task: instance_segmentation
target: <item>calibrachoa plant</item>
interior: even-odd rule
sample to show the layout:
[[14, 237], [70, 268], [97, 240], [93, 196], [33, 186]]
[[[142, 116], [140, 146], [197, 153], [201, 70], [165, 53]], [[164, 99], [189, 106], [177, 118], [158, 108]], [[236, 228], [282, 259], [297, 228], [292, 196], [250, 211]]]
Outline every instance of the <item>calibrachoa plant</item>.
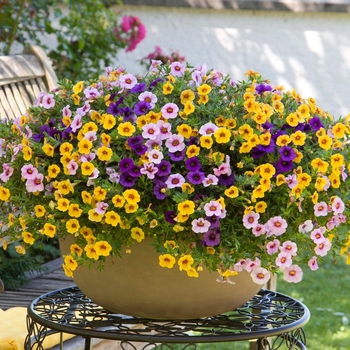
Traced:
[[50, 93], [41, 93], [34, 107], [14, 121], [3, 120], [0, 126], [0, 200], [4, 229], [0, 235], [23, 240], [16, 250], [23, 254], [28, 246], [47, 237], [74, 236], [75, 242], [70, 246], [71, 254], [64, 257], [64, 270], [70, 277], [79, 266], [97, 261], [102, 269], [106, 256], [116, 256], [125, 251], [132, 254], [133, 245], [151, 236], [155, 250], [159, 252], [159, 265], [165, 268], [178, 268], [191, 277], [199, 277], [204, 266], [219, 273], [218, 281], [231, 282], [230, 277], [246, 269], [256, 283], [265, 284], [272, 273], [282, 270], [286, 281], [297, 282], [302, 280], [302, 267], [316, 270], [320, 261], [326, 254], [348, 254], [350, 263], [350, 240], [347, 226], [349, 213], [349, 148], [346, 143], [350, 131], [347, 117], [336, 120], [319, 108], [313, 98], [303, 99], [294, 91], [284, 91], [283, 87], [273, 86], [256, 72], [248, 71], [246, 81], [235, 81], [214, 69], [208, 70], [205, 65], [195, 68], [180, 62], [163, 65], [154, 60], [147, 76], [136, 76], [119, 69], [108, 68], [98, 81], [61, 81], [59, 89]]

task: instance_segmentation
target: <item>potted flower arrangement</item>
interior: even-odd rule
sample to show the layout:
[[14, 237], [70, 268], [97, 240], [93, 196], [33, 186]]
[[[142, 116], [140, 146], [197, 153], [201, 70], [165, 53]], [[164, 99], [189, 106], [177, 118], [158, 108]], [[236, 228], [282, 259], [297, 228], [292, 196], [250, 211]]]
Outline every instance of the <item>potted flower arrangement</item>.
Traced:
[[[245, 273], [253, 283], [253, 294], [268, 281], [272, 273], [283, 271], [286, 282], [302, 281], [302, 264], [316, 271], [319, 261], [327, 254], [349, 253], [350, 241], [348, 234], [349, 166], [350, 157], [347, 138], [350, 131], [347, 117], [335, 120], [318, 106], [313, 98], [304, 99], [295, 91], [284, 91], [283, 87], [273, 86], [256, 72], [248, 71], [246, 81], [236, 81], [216, 70], [201, 66], [196, 68], [178, 61], [167, 64], [152, 60], [150, 71], [144, 76], [135, 76], [123, 70], [107, 68], [106, 73], [97, 80], [74, 82], [62, 80], [58, 89], [49, 93], [41, 93], [36, 103], [27, 113], [12, 121], [2, 120], [0, 127], [0, 204], [6, 229], [1, 234], [23, 242], [18, 249], [24, 254], [26, 248], [35, 242], [57, 235], [61, 240], [70, 242], [64, 253], [64, 270], [68, 276], [78, 276], [82, 270], [93, 266], [96, 274], [103, 271], [108, 260], [118, 266], [120, 255], [133, 256], [143, 264], [142, 253], [149, 248], [156, 253], [152, 258], [159, 269], [168, 273], [175, 270], [185, 277], [185, 291], [194, 280], [201, 280], [204, 270], [212, 271], [211, 276], [226, 287], [234, 284], [238, 275]], [[128, 270], [129, 280], [142, 278], [134, 271]], [[90, 273], [82, 279], [95, 281], [96, 275]], [[199, 300], [203, 290], [194, 297]], [[139, 248], [147, 240], [147, 247]]]

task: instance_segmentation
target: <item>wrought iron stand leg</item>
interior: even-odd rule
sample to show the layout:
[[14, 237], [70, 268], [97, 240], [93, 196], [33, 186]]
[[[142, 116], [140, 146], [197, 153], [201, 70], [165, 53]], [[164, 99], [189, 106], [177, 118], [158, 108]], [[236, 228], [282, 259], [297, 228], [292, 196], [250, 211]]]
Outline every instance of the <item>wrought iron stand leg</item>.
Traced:
[[89, 337], [85, 337], [85, 343], [84, 350], [91, 350], [91, 338]]

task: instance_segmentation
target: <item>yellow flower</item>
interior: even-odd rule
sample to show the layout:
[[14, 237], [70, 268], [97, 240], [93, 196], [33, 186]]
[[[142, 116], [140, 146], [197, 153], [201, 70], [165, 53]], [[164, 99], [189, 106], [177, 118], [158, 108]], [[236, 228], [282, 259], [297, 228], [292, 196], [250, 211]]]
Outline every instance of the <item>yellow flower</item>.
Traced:
[[159, 256], [159, 265], [162, 267], [172, 269], [174, 265], [176, 261], [176, 260], [172, 255], [168, 254], [164, 254]]
[[112, 152], [111, 148], [105, 146], [101, 146], [103, 147], [98, 148], [97, 152], [97, 156], [99, 160], [104, 161], [109, 161], [111, 158], [113, 154], [113, 150]]
[[75, 255], [79, 257], [82, 255], [83, 249], [77, 244], [72, 244], [70, 247], [70, 251], [71, 255]]
[[188, 254], [183, 256], [178, 260], [178, 263], [180, 271], [187, 271], [192, 267], [191, 265], [193, 264], [194, 260], [191, 255]]
[[200, 147], [199, 147], [195, 145], [191, 145], [187, 148], [186, 152], [186, 156], [189, 158], [191, 158], [199, 155], [200, 151]]
[[68, 210], [70, 202], [68, 199], [64, 198], [60, 198], [57, 202], [57, 209], [64, 212]]
[[104, 114], [102, 115], [103, 121], [103, 125], [102, 123], [103, 128], [107, 130], [111, 130], [116, 124], [116, 119], [113, 115], [109, 114]]
[[268, 146], [269, 145], [271, 140], [271, 136], [270, 132], [266, 132], [266, 133], [260, 135], [259, 140], [260, 140], [260, 144], [266, 146]]
[[183, 91], [182, 91], [180, 95], [181, 103], [181, 104], [185, 105], [188, 102], [192, 102], [194, 100], [195, 96], [194, 92], [191, 90], [187, 89]]
[[341, 167], [344, 163], [344, 156], [342, 154], [336, 153], [337, 154], [333, 154], [330, 158], [331, 158], [331, 166], [337, 168]]
[[88, 219], [91, 221], [96, 222], [100, 222], [102, 221], [103, 215], [97, 213], [94, 209], [90, 209], [88, 212]]
[[239, 149], [239, 153], [248, 153], [252, 150], [253, 146], [248, 142], [243, 142], [240, 148]]
[[339, 188], [340, 184], [340, 176], [337, 174], [333, 172], [329, 175], [329, 177], [328, 178], [332, 187], [335, 188]]
[[188, 101], [184, 106], [184, 110], [183, 110], [186, 115], [188, 115], [194, 112], [195, 111], [195, 107], [192, 102]]
[[87, 139], [82, 139], [78, 144], [78, 152], [82, 154], [89, 154], [91, 150], [92, 146], [93, 146], [91, 141]]
[[97, 125], [93, 122], [89, 122], [85, 124], [84, 124], [82, 128], [83, 131], [86, 135], [86, 133], [91, 131], [96, 132], [98, 131], [98, 129]]
[[344, 138], [345, 134], [347, 129], [345, 125], [341, 123], [338, 123], [332, 127], [332, 132], [336, 139], [337, 138]]
[[83, 203], [87, 204], [91, 204], [92, 200], [92, 197], [90, 193], [86, 191], [82, 191], [81, 196]]
[[298, 116], [294, 113], [290, 113], [286, 119], [287, 124], [293, 127], [297, 126], [299, 122], [299, 120]]
[[253, 191], [252, 193], [252, 197], [251, 200], [254, 201], [258, 198], [263, 198], [266, 191], [264, 187], [262, 185], [258, 185]]
[[207, 84], [203, 84], [199, 86], [198, 85], [197, 91], [199, 95], [207, 95], [211, 92], [212, 88]]
[[287, 135], [281, 135], [277, 138], [276, 143], [277, 145], [282, 147], [283, 146], [288, 145], [291, 141], [290, 137]]
[[184, 137], [185, 138], [190, 138], [191, 136], [192, 131], [192, 127], [186, 124], [180, 124], [182, 125], [178, 125], [177, 128], [178, 133]]
[[87, 162], [82, 162], [81, 165], [82, 174], [88, 176], [92, 175], [93, 172], [95, 168], [93, 164], [91, 162], [85, 161]]
[[306, 134], [299, 130], [292, 134], [291, 134], [290, 138], [294, 145], [299, 146], [303, 146], [305, 143], [306, 138]]
[[55, 164], [53, 164], [48, 167], [48, 176], [52, 179], [57, 177], [60, 172], [60, 167]]
[[62, 267], [66, 276], [69, 277], [73, 277], [73, 273], [68, 267], [63, 264], [62, 263]]
[[7, 201], [9, 199], [10, 195], [10, 190], [2, 186], [0, 186], [0, 200], [5, 201]]
[[98, 255], [94, 244], [87, 244], [89, 245], [85, 246], [84, 251], [86, 252], [86, 256], [90, 259], [98, 260], [99, 259], [99, 255]]
[[80, 209], [79, 204], [70, 204], [68, 210], [68, 215], [72, 217], [79, 218], [81, 215], [83, 211], [84, 210]]
[[271, 164], [267, 163], [266, 164], [262, 164], [259, 169], [259, 173], [261, 177], [266, 178], [271, 178], [275, 175], [276, 171], [275, 167]]
[[255, 212], [260, 213], [264, 213], [266, 210], [267, 206], [266, 202], [262, 201], [260, 201], [256, 203], [255, 208]]
[[22, 150], [23, 154], [23, 159], [27, 161], [29, 161], [32, 157], [32, 149], [28, 146], [24, 146]]
[[254, 134], [254, 130], [252, 129], [250, 125], [246, 124], [245, 124], [240, 127], [239, 127], [238, 131], [241, 136], [246, 140], [250, 139], [253, 135]]
[[140, 242], [145, 238], [145, 235], [142, 229], [138, 227], [135, 227], [131, 229], [131, 237], [137, 241]]
[[196, 269], [192, 267], [191, 267], [185, 272], [187, 272], [187, 276], [192, 277], [198, 278], [199, 276], [199, 275]]
[[214, 255], [216, 251], [215, 248], [211, 247], [206, 247], [206, 250], [207, 254], [212, 255]]
[[318, 177], [315, 182], [315, 189], [320, 192], [321, 191], [323, 191], [325, 186], [327, 182], [325, 178], [321, 177]]
[[46, 210], [44, 206], [40, 205], [35, 205], [35, 207], [34, 208], [36, 217], [43, 217], [45, 214]]
[[70, 180], [66, 180], [58, 182], [56, 188], [59, 193], [63, 195], [66, 195], [70, 193], [70, 192], [74, 193], [74, 189], [71, 183], [70, 184]]
[[72, 234], [78, 232], [80, 228], [80, 224], [78, 220], [76, 219], [69, 219], [65, 224], [67, 231], [68, 232]]
[[318, 172], [326, 173], [329, 165], [330, 164], [326, 162], [321, 160], [320, 158], [316, 158], [311, 161], [311, 165], [313, 168], [318, 170]]
[[105, 213], [105, 221], [106, 223], [111, 225], [115, 227], [121, 222], [121, 218], [120, 218], [119, 214], [112, 210]]
[[74, 94], [79, 94], [83, 89], [84, 81], [80, 81], [73, 86], [73, 90]]
[[175, 221], [182, 223], [187, 221], [189, 218], [190, 214], [178, 214], [175, 219]]
[[297, 174], [297, 178], [298, 184], [304, 187], [310, 186], [309, 185], [310, 183], [312, 178], [311, 177], [309, 174], [305, 173], [300, 173], [302, 174]]
[[127, 203], [132, 204], [137, 204], [141, 199], [139, 194], [137, 190], [133, 189], [128, 189], [123, 192], [123, 196], [127, 202]]
[[125, 203], [124, 209], [125, 207], [125, 212], [128, 213], [132, 213], [136, 212], [139, 207], [136, 203], [127, 203], [126, 205]]
[[197, 100], [198, 104], [206, 104], [209, 100], [209, 99], [208, 95], [200, 95], [198, 101]]
[[43, 229], [42, 233], [45, 235], [46, 235], [51, 238], [53, 238], [55, 236], [56, 230], [56, 226], [49, 223], [45, 223]]
[[257, 106], [257, 102], [252, 98], [247, 99], [244, 103], [244, 106], [247, 111], [248, 112], [253, 113], [251, 112], [255, 112]]
[[64, 142], [63, 145], [62, 143], [59, 149], [61, 155], [65, 155], [69, 156], [71, 153], [73, 149], [73, 145], [72, 144], [68, 142]]
[[101, 140], [104, 146], [108, 147], [110, 143], [111, 139], [111, 136], [105, 133], [101, 133]]
[[64, 263], [67, 268], [72, 271], [76, 270], [76, 269], [78, 266], [78, 264], [76, 260], [70, 255], [66, 255], [65, 257], [64, 255]]
[[227, 128], [221, 127], [214, 132], [214, 135], [216, 142], [220, 144], [229, 142], [231, 135], [231, 133]]
[[310, 111], [308, 105], [304, 104], [302, 104], [298, 107], [297, 111], [302, 115], [302, 117], [306, 119], [310, 117]]
[[318, 203], [318, 197], [319, 197], [317, 192], [314, 192], [312, 196], [311, 195], [311, 199], [313, 203], [314, 204]]
[[323, 135], [323, 136], [318, 137], [318, 143], [321, 148], [325, 150], [329, 150], [331, 148], [332, 144], [332, 139], [331, 137], [327, 135]]
[[200, 138], [200, 145], [202, 148], [211, 149], [211, 148], [213, 144], [213, 140], [212, 140], [211, 136], [203, 135]]
[[174, 86], [169, 82], [171, 81], [167, 81], [163, 86], [163, 94], [166, 95], [171, 94], [174, 88]]
[[91, 228], [84, 226], [79, 230], [80, 234], [81, 234], [85, 237], [89, 236], [93, 236], [93, 232]]
[[235, 198], [239, 195], [239, 191], [237, 187], [235, 186], [230, 186], [229, 188], [224, 191], [226, 192], [224, 192], [227, 197], [231, 198]]
[[112, 201], [115, 207], [120, 208], [122, 208], [123, 207], [125, 202], [125, 198], [124, 197], [119, 195], [115, 195], [114, 197], [113, 195]]
[[106, 241], [99, 241], [94, 244], [94, 249], [95, 247], [96, 253], [100, 256], [109, 256], [112, 249], [112, 246]]
[[98, 186], [94, 189], [93, 193], [94, 195], [94, 199], [98, 200], [96, 201], [101, 201], [105, 200], [107, 193], [107, 191], [100, 186]]
[[185, 183], [181, 186], [182, 192], [186, 192], [186, 190], [188, 194], [190, 194], [194, 192], [195, 190], [189, 183]]
[[177, 208], [178, 210], [181, 215], [191, 215], [195, 210], [195, 206], [194, 202], [189, 200], [185, 200], [184, 202], [179, 202]]
[[17, 245], [15, 248], [16, 252], [19, 254], [24, 255], [26, 254], [26, 250], [24, 246], [22, 245]]
[[54, 153], [54, 148], [51, 144], [47, 143], [45, 143], [42, 147], [43, 152], [48, 156], [53, 157]]
[[130, 122], [125, 122], [120, 124], [119, 124], [117, 128], [119, 134], [123, 136], [128, 136], [126, 137], [132, 136], [136, 129], [135, 128]]
[[276, 180], [276, 184], [277, 186], [281, 186], [281, 185], [285, 184], [285, 176], [283, 174], [279, 174], [278, 176], [277, 174]]
[[28, 244], [32, 245], [34, 244], [35, 240], [32, 233], [25, 231], [22, 232], [23, 241]]

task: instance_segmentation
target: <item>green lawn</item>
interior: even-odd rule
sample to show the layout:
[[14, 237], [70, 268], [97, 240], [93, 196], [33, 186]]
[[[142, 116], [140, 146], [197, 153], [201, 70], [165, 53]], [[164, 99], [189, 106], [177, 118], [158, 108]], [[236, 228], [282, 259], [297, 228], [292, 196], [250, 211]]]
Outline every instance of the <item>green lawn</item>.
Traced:
[[[344, 259], [339, 259], [335, 265], [332, 260], [328, 259], [321, 266], [320, 270], [313, 272], [308, 269], [308, 267], [304, 268], [304, 277], [302, 282], [297, 284], [292, 284], [286, 283], [279, 275], [277, 290], [282, 293], [289, 295], [303, 302], [309, 309], [311, 314], [311, 318], [309, 322], [304, 328], [307, 338], [307, 347], [311, 350], [350, 350], [350, 299], [349, 295], [350, 287], [350, 266], [347, 266]], [[197, 344], [196, 349], [203, 350], [249, 350], [249, 343], [244, 343]], [[175, 346], [170, 349], [181, 349], [181, 346]], [[192, 346], [185, 349], [190, 350], [194, 349]], [[285, 350], [285, 347], [278, 350]]]

